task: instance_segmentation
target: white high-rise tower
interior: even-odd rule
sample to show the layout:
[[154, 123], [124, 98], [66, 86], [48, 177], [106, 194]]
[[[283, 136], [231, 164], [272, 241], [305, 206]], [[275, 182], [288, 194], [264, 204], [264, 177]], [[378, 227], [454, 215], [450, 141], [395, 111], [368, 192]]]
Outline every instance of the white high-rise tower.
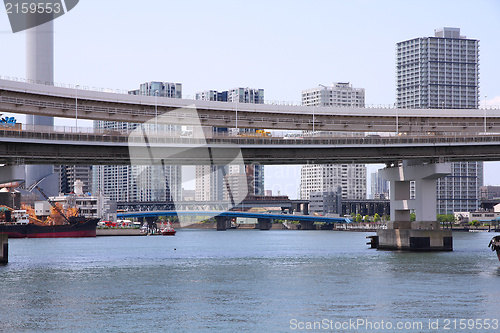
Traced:
[[[301, 199], [309, 200], [311, 192], [327, 192], [336, 191], [340, 186], [343, 199], [366, 199], [367, 186], [366, 185], [366, 166], [361, 164], [338, 164], [316, 165], [303, 165], [301, 171], [300, 195]], [[349, 82], [338, 82], [328, 86], [320, 85], [317, 87], [302, 91], [302, 104], [307, 106], [330, 107], [365, 107], [365, 92], [364, 88], [354, 88]], [[338, 136], [347, 135], [344, 133], [337, 133]]]
[[[26, 77], [30, 82], [44, 84], [52, 85], [54, 81], [54, 44], [53, 21], [41, 25], [30, 29], [26, 31]], [[47, 195], [52, 196], [57, 195], [58, 189], [58, 177], [54, 172], [54, 167], [45, 165], [28, 165], [26, 168], [26, 188], [44, 178], [46, 179], [38, 185], [44, 190]], [[54, 119], [51, 117], [27, 115], [26, 120], [27, 125], [33, 125], [54, 126]]]

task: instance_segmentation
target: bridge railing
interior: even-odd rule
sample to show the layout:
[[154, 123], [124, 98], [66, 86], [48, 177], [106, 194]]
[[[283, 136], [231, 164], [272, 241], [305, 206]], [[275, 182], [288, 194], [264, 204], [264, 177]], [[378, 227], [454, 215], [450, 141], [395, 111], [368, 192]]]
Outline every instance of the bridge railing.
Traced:
[[[373, 135], [364, 136], [358, 133], [345, 133], [341, 135], [333, 132], [329, 135], [321, 134], [312, 137], [288, 138], [272, 136], [241, 136], [229, 132], [217, 133], [212, 132], [208, 126], [203, 137], [195, 137], [183, 136], [182, 131], [159, 132], [154, 129], [145, 129], [150, 143], [172, 145], [195, 144], [199, 145], [210, 144], [257, 145], [301, 146], [314, 145], [373, 145], [377, 146], [390, 145], [408, 145], [451, 144], [498, 143], [500, 139], [500, 134], [488, 134], [480, 133], [471, 135], [458, 132], [438, 134], [426, 133], [408, 135], [384, 134], [383, 136]], [[79, 128], [77, 132], [75, 127], [60, 126], [56, 127], [24, 124], [20, 127], [0, 126], [0, 138], [38, 139], [36, 140], [115, 143], [127, 144], [135, 142], [142, 143], [144, 138], [131, 136], [129, 131], [114, 131], [91, 128]]]
[[[292, 116], [275, 118], [256, 115], [251, 117], [243, 115], [236, 118], [236, 115], [221, 115], [208, 113], [208, 114], [199, 114], [200, 120], [214, 120], [224, 122], [236, 122], [237, 118], [240, 124], [244, 122], [287, 125], [287, 127], [298, 128], [302, 126], [312, 127], [314, 122], [315, 128], [328, 127], [333, 127], [339, 130], [350, 129], [358, 129], [365, 132], [370, 130], [370, 128], [376, 128], [382, 131], [391, 132], [396, 130], [396, 122], [395, 118], [378, 118], [367, 120], [358, 120], [336, 119], [332, 117], [327, 117], [323, 115], [318, 115], [314, 120], [311, 118], [305, 119]], [[0, 96], [0, 102], [17, 106], [23, 105], [41, 108], [51, 108], [75, 111], [78, 107], [78, 112], [83, 113], [90, 112], [112, 114], [119, 113], [134, 116], [138, 116], [155, 117], [155, 108], [137, 109], [116, 108], [84, 105], [73, 103], [62, 103], [4, 96]], [[475, 121], [471, 122], [440, 120], [413, 121], [409, 119], [400, 118], [397, 124], [402, 131], [410, 131], [414, 133], [424, 128], [430, 131], [443, 129], [452, 130], [459, 132], [468, 128], [477, 129], [481, 129], [486, 126], [487, 131], [500, 127], [497, 110], [492, 108], [488, 108], [490, 113], [485, 112], [486, 125], [484, 121]], [[163, 115], [166, 120], [171, 119], [174, 124], [179, 119], [184, 116], [174, 110]]]

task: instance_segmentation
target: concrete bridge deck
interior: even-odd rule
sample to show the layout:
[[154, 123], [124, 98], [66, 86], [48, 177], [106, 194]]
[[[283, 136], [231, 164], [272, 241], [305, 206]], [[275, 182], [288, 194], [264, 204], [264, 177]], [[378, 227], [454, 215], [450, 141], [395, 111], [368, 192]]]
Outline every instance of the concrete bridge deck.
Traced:
[[[253, 128], [267, 128], [297, 130], [306, 130], [415, 133], [420, 132], [500, 132], [500, 108], [484, 109], [400, 109], [385, 107], [357, 108], [335, 107], [318, 107], [281, 104], [257, 104], [203, 101], [186, 99], [160, 98], [78, 89], [74, 86], [58, 87], [47, 84], [38, 84], [0, 79], [0, 112], [16, 113], [69, 118], [74, 118], [78, 112], [78, 119], [102, 120], [143, 123], [158, 115], [168, 113], [169, 124], [192, 125], [200, 120], [203, 126]], [[197, 108], [199, 120], [183, 116], [181, 109], [186, 107]]]
[[207, 159], [207, 148], [217, 157], [217, 164], [229, 164], [240, 150], [246, 163], [277, 164], [355, 163], [383, 163], [407, 159], [420, 159], [426, 161], [500, 161], [500, 135], [494, 134], [401, 135], [393, 136], [318, 137], [295, 139], [288, 139], [277, 137], [208, 137], [203, 139], [149, 135], [149, 145], [143, 156], [131, 156], [128, 148], [145, 146], [141, 139], [118, 134], [94, 133], [63, 133], [50, 131], [44, 132], [35, 129], [15, 130], [0, 127], [0, 163], [10, 165], [24, 164], [127, 165], [131, 163], [147, 165], [158, 164], [160, 161], [151, 161], [149, 151], [156, 156], [169, 156], [167, 164], [178, 165], [211, 164]]

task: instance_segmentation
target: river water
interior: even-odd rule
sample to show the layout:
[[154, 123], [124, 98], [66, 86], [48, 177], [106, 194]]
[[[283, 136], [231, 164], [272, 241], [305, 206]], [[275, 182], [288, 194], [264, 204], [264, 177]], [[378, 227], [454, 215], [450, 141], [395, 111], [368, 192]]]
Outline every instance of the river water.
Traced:
[[453, 332], [500, 331], [500, 264], [495, 254], [486, 248], [493, 233], [454, 233], [454, 252], [430, 253], [391, 252], [368, 249], [365, 238], [369, 233], [323, 231], [233, 230], [222, 232], [211, 230], [179, 230], [175, 237], [158, 236], [138, 237], [107, 237], [72, 239], [9, 239], [9, 264], [0, 268], [0, 332], [294, 332], [298, 331], [369, 332]]

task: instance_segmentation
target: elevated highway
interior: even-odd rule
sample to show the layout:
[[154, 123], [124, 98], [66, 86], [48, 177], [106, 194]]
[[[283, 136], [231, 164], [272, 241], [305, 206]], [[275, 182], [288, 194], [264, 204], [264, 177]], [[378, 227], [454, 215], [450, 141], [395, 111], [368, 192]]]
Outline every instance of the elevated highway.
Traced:
[[78, 119], [102, 120], [143, 123], [158, 115], [169, 112], [168, 124], [189, 125], [197, 123], [199, 119], [192, 119], [175, 110], [188, 107], [197, 108], [202, 126], [253, 128], [268, 128], [289, 130], [343, 131], [356, 132], [433, 133], [453, 132], [470, 133], [487, 132], [500, 133], [500, 109], [401, 109], [377, 107], [365, 108], [312, 107], [306, 106], [218, 102], [131, 95], [79, 89], [75, 87], [60, 87], [0, 79], [0, 112], [72, 118], [78, 114]]
[[[465, 134], [437, 135], [415, 135], [369, 136], [317, 137], [297, 139], [287, 139], [276, 137], [208, 137], [203, 139], [179, 137], [149, 136], [148, 148], [140, 138], [116, 133], [111, 135], [104, 133], [68, 133], [48, 131], [44, 132], [38, 129], [13, 130], [0, 127], [0, 163], [8, 165], [30, 164], [107, 165], [148, 165], [162, 163], [157, 160], [151, 160], [151, 156], [170, 156], [162, 162], [168, 165], [183, 165], [212, 164], [215, 159], [218, 164], [229, 164], [240, 151], [246, 164], [257, 163], [268, 165], [279, 164], [363, 163], [387, 163], [407, 159], [417, 159], [429, 162], [466, 161], [500, 161], [500, 135], [469, 135]], [[130, 147], [144, 148], [142, 154], [132, 156], [129, 151]]]

